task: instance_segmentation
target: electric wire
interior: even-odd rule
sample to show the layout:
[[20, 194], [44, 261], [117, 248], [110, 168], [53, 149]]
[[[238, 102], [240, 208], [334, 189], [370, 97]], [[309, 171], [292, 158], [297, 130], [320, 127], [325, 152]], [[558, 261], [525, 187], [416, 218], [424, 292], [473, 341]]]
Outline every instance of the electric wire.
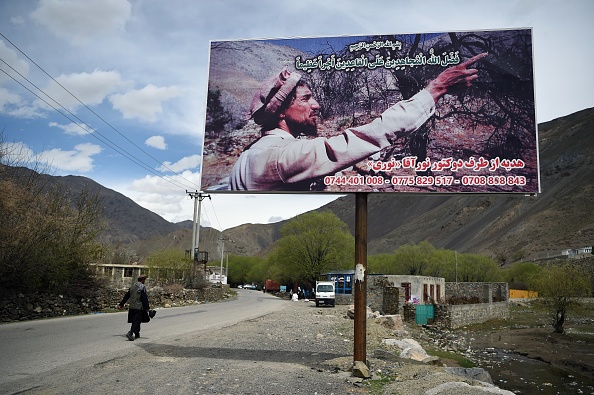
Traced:
[[[198, 186], [191, 181], [186, 179], [180, 174], [174, 171], [147, 152], [123, 134], [101, 116], [93, 110], [65, 87], [61, 84], [43, 68], [25, 53], [16, 45], [3, 34], [0, 31], [0, 35], [40, 70], [88, 110], [97, 117], [109, 127], [134, 146], [156, 162], [193, 186]], [[69, 111], [48, 95], [41, 89], [34, 84], [3, 60], [4, 63], [28, 82], [62, 108], [67, 111], [82, 122], [85, 125], [90, 128], [90, 126]], [[156, 173], [153, 170], [152, 173], [157, 175], [161, 174], [164, 179], [168, 176], [160, 172]], [[16, 79], [4, 72], [15, 81]], [[39, 96], [27, 89], [32, 93], [39, 98]], [[90, 134], [91, 134], [79, 125], [77, 125]], [[110, 141], [106, 136], [101, 136]], [[130, 160], [130, 156], [124, 155]], [[135, 163], [138, 164], [138, 162], [131, 160]], [[91, 128], [93, 130], [98, 133], [95, 129]], [[112, 142], [113, 145], [118, 145]], [[136, 158], [138, 161], [143, 162]], [[113, 150], [114, 148], [110, 145]], [[55, 109], [52, 105], [51, 107]], [[146, 169], [143, 165], [142, 167]]]
[[222, 227], [218, 218], [217, 213], [216, 215], [216, 210], [214, 208], [214, 204], [213, 206], [212, 200], [209, 199], [212, 207], [213, 208], [213, 212], [215, 216], [215, 218], [219, 227], [219, 229], [222, 229]]
[[[2, 59], [0, 60], [28, 83], [73, 117], [77, 119], [80, 123], [77, 122], [48, 102], [4, 70], [0, 69], [1, 71], [28, 91], [64, 117], [74, 123], [84, 131], [105, 144], [131, 161], [146, 170], [172, 184], [178, 187], [184, 187], [184, 185], [167, 175], [157, 171], [144, 162], [122, 148], [78, 117], [54, 99]], [[198, 186], [178, 173], [177, 173], [151, 155], [132, 141], [118, 130], [101, 116], [94, 111], [60, 83], [36, 62], [3, 34], [0, 31], [0, 35], [40, 70], [75, 99], [83, 106], [113, 130], [146, 155], [165, 168], [169, 170], [183, 180], [187, 181], [192, 187]], [[220, 229], [222, 228], [211, 199], [210, 200], [214, 216]], [[203, 210], [209, 222], [210, 220], [205, 210]], [[90, 128], [94, 133], [89, 132]]]
[[95, 131], [92, 133], [67, 115], [19, 81], [4, 70], [0, 68], [2, 72], [36, 97], [67, 119], [74, 123], [84, 131], [122, 155], [131, 161], [148, 171], [178, 187], [185, 187], [174, 179], [166, 175], [155, 170], [148, 165], [122, 149], [99, 132], [83, 121], [81, 119], [52, 98], [13, 68], [2, 59], [0, 60], [15, 72], [59, 106], [79, 121], [89, 129]]

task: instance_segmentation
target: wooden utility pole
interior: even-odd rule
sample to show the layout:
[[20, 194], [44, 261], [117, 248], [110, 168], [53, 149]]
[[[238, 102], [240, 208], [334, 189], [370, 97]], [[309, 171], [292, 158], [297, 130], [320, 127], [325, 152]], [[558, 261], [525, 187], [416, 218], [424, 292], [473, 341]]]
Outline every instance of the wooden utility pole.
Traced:
[[354, 362], [360, 361], [367, 365], [366, 354], [366, 301], [367, 289], [366, 282], [367, 260], [367, 193], [359, 192], [356, 195], [355, 222], [355, 264], [354, 289]]

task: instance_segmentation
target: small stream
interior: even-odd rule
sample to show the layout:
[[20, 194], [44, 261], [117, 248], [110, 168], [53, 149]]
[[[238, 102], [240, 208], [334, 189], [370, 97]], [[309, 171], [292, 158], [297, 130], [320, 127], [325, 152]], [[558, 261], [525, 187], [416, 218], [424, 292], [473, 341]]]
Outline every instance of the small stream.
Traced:
[[487, 348], [481, 352], [475, 353], [472, 358], [478, 366], [488, 371], [492, 378], [494, 384], [500, 388], [519, 394], [569, 395], [580, 394], [594, 394], [594, 380], [587, 377], [570, 374], [563, 370], [554, 367], [547, 363], [529, 358], [507, 350]]
[[[519, 394], [568, 395], [594, 394], [594, 379], [578, 373], [572, 373], [537, 359], [533, 359], [509, 349], [496, 348], [495, 345], [501, 345], [499, 332], [474, 330], [464, 331], [442, 331], [433, 329], [426, 332], [432, 340], [442, 348], [464, 353], [466, 357], [478, 367], [485, 369], [490, 375], [495, 386]], [[593, 321], [585, 321], [574, 325], [581, 335], [594, 336], [593, 327]], [[593, 354], [593, 350], [587, 345], [592, 343], [584, 343], [583, 353]], [[578, 367], [572, 370], [579, 371]], [[543, 347], [551, 346], [543, 344]]]

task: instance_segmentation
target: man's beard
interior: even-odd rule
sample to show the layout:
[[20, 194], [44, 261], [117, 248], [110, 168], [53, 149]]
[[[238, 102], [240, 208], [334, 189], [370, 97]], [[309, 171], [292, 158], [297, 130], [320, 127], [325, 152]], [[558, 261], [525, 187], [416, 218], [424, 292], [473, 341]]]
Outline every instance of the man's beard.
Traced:
[[305, 136], [318, 137], [317, 123], [310, 124], [312, 123], [302, 123], [293, 121], [286, 119], [287, 125], [292, 134], [296, 137], [301, 135]]

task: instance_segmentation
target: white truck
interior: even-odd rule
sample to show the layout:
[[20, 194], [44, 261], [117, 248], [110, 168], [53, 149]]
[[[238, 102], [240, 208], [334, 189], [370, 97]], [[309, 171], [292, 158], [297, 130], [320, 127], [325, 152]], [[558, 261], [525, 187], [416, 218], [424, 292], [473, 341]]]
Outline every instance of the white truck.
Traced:
[[315, 299], [316, 307], [318, 307], [323, 304], [324, 305], [331, 305], [333, 308], [335, 305], [335, 286], [333, 281], [316, 281], [315, 295]]

